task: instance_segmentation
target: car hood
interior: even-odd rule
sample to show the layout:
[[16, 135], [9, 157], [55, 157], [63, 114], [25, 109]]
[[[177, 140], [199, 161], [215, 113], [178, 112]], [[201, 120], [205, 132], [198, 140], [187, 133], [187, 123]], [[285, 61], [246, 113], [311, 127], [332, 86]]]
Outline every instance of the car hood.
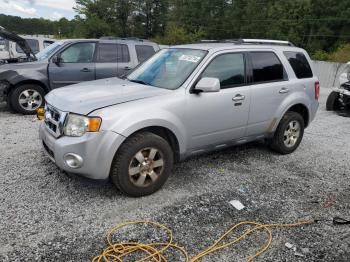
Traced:
[[110, 78], [107, 79], [85, 82], [70, 86], [56, 89], [47, 94], [45, 98], [47, 103], [62, 111], [86, 115], [98, 109], [131, 101], [157, 96], [167, 94], [173, 91], [139, 84], [117, 78]]
[[10, 71], [25, 70], [34, 70], [43, 66], [47, 66], [48, 62], [47, 60], [42, 60], [44, 61], [37, 61], [29, 62], [17, 63], [5, 64], [1, 65], [0, 70], [0, 72]]

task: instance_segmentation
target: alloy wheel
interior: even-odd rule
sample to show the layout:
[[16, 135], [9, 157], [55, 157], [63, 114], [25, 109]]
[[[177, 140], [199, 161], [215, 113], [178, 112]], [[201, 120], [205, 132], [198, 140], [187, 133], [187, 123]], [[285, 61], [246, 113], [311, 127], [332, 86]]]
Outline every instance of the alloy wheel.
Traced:
[[27, 89], [20, 93], [18, 100], [20, 106], [25, 110], [29, 111], [33, 111], [40, 107], [42, 103], [42, 98], [41, 94], [37, 91], [32, 89]]
[[156, 182], [163, 172], [164, 168], [164, 158], [162, 152], [154, 147], [149, 148], [145, 148], [137, 152], [134, 156], [130, 162], [128, 171], [130, 180], [135, 186], [140, 187], [146, 187]]

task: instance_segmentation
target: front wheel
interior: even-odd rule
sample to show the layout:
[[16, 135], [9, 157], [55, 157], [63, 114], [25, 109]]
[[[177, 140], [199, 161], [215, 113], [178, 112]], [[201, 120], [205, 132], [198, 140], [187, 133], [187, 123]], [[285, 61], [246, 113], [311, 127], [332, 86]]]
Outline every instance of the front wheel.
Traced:
[[28, 115], [35, 114], [37, 109], [42, 106], [44, 105], [44, 98], [45, 92], [42, 87], [32, 84], [25, 84], [15, 88], [15, 89], [10, 92], [10, 96], [9, 98], [11, 107], [16, 111], [23, 114]]
[[149, 132], [142, 132], [144, 133], [139, 133], [127, 139], [118, 151], [111, 167], [111, 178], [116, 187], [129, 196], [139, 197], [151, 194], [161, 188], [166, 181], [170, 173], [173, 166], [173, 152], [168, 142], [161, 137]]
[[299, 113], [295, 112], [287, 112], [283, 117], [280, 122], [269, 146], [275, 151], [282, 154], [287, 154], [291, 153], [297, 149], [300, 144], [303, 137], [304, 131], [304, 119]]

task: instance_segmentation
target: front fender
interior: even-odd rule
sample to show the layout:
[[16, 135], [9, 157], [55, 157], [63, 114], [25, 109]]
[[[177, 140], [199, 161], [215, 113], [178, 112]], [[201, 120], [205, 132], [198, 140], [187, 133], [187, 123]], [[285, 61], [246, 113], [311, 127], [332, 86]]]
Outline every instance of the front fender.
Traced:
[[165, 128], [169, 130], [174, 134], [177, 139], [179, 146], [180, 155], [184, 153], [186, 150], [187, 141], [186, 136], [186, 130], [183, 124], [180, 120], [178, 116], [168, 111], [160, 109], [156, 109], [158, 110], [150, 112], [140, 111], [135, 111], [127, 113], [126, 112], [118, 114], [119, 117], [114, 114], [109, 113], [107, 114], [102, 114], [103, 123], [102, 124], [101, 129], [111, 130], [125, 137], [128, 137], [134, 133], [142, 129], [149, 127], [161, 127]]
[[0, 80], [4, 80], [8, 82], [11, 86], [15, 86], [22, 82], [31, 82], [29, 81], [39, 82], [45, 86], [48, 91], [48, 80], [47, 75], [45, 70], [45, 72], [34, 70], [8, 70], [1, 73], [0, 74]]

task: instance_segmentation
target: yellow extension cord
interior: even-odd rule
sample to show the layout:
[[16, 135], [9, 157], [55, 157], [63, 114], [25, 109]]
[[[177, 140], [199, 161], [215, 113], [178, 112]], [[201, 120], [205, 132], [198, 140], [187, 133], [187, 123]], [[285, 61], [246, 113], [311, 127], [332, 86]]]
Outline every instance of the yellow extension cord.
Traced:
[[[217, 240], [210, 246], [192, 258], [190, 258], [186, 250], [178, 245], [173, 243], [173, 233], [169, 228], [159, 223], [150, 221], [133, 221], [120, 224], [112, 228], [107, 235], [107, 239], [108, 247], [99, 255], [92, 259], [93, 262], [108, 262], [112, 261], [121, 262], [128, 261], [127, 257], [133, 253], [140, 254], [144, 253], [144, 257], [136, 261], [138, 262], [148, 261], [161, 262], [167, 262], [164, 252], [169, 249], [175, 249], [181, 252], [185, 258], [185, 262], [195, 262], [210, 254], [233, 245], [242, 240], [243, 238], [252, 233], [259, 230], [263, 230], [268, 234], [268, 239], [264, 245], [252, 256], [247, 259], [247, 262], [251, 262], [252, 261], [266, 251], [270, 246], [272, 242], [272, 233], [271, 228], [294, 227], [311, 224], [316, 221], [311, 220], [290, 224], [263, 224], [249, 221], [241, 222], [233, 226], [228, 230]], [[168, 240], [164, 243], [147, 243], [127, 242], [113, 243], [112, 237], [114, 233], [123, 228], [133, 225], [139, 225], [141, 224], [147, 224], [163, 230], [168, 234]], [[255, 227], [245, 230], [242, 234], [232, 241], [226, 243], [222, 243], [225, 238], [240, 227], [249, 225]]]

